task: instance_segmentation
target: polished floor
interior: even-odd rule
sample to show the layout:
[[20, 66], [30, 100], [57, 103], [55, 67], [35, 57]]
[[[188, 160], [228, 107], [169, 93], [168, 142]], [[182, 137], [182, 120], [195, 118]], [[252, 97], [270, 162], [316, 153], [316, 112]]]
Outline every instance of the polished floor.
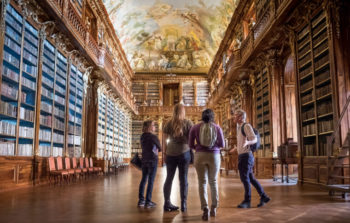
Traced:
[[[70, 185], [56, 186], [43, 186], [0, 193], [0, 223], [23, 222], [38, 222], [42, 223], [51, 222], [82, 222], [86, 223], [95, 222], [116, 222], [120, 223], [139, 222], [149, 223], [164, 222], [202, 222], [197, 186], [196, 172], [191, 166], [189, 174], [189, 187], [188, 212], [184, 214], [179, 212], [164, 213], [162, 209], [163, 199], [162, 186], [166, 176], [165, 168], [159, 168], [155, 182], [153, 194], [153, 200], [159, 205], [153, 210], [137, 208], [138, 187], [141, 174], [138, 170], [131, 168], [121, 172], [116, 176], [112, 175], [88, 180], [81, 183], [74, 183]], [[346, 222], [350, 222], [350, 201], [343, 200], [339, 197], [330, 198], [327, 192], [308, 186], [300, 187], [294, 183], [284, 184], [270, 180], [260, 180], [267, 193], [271, 196], [272, 200], [269, 204], [261, 208], [255, 208], [258, 201], [258, 194], [254, 191], [252, 204], [254, 208], [242, 210], [235, 207], [243, 199], [243, 188], [237, 176], [231, 174], [219, 177], [220, 199], [220, 205], [217, 218], [211, 218], [209, 222]], [[179, 185], [176, 177], [173, 186], [172, 200], [174, 204], [179, 204]]]

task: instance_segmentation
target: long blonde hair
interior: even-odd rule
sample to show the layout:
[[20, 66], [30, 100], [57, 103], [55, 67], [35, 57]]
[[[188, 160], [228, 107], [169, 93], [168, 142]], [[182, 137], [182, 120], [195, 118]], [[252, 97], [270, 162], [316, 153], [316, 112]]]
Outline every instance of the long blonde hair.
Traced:
[[172, 125], [173, 133], [174, 137], [179, 137], [183, 136], [183, 126], [185, 118], [185, 107], [181, 104], [177, 104], [174, 106], [173, 115], [170, 121], [171, 127]]

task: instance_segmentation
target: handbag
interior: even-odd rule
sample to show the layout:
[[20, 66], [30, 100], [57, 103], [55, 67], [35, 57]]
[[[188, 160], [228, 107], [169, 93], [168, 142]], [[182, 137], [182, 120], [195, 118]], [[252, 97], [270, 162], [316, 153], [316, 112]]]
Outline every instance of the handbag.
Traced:
[[138, 153], [135, 153], [130, 162], [133, 166], [140, 170], [142, 169], [142, 162], [141, 158], [140, 158]]

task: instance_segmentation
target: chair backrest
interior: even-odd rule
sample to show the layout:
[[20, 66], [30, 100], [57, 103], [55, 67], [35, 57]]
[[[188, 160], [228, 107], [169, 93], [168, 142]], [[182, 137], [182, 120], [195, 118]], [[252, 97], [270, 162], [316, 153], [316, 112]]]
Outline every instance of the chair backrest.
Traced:
[[70, 162], [70, 158], [69, 157], [65, 157], [65, 168], [67, 169], [71, 169]]
[[80, 168], [84, 168], [84, 158], [79, 158], [79, 164]]
[[90, 163], [90, 167], [93, 167], [93, 160], [91, 156], [89, 159]]
[[49, 157], [48, 160], [49, 167], [49, 171], [55, 171], [56, 169], [55, 164], [54, 157]]
[[89, 168], [89, 162], [87, 157], [86, 156], [85, 161], [86, 168]]
[[72, 168], [75, 169], [77, 168], [77, 162], [76, 157], [73, 157], [72, 160]]
[[62, 170], [63, 168], [63, 166], [62, 157], [58, 157], [56, 158], [57, 166], [57, 170]]

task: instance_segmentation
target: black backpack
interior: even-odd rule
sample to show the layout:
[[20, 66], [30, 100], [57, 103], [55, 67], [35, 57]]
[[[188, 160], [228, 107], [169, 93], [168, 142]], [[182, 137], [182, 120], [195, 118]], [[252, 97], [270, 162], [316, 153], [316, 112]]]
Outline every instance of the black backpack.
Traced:
[[[254, 152], [259, 149], [262, 149], [260, 139], [260, 134], [258, 130], [254, 128], [253, 127], [253, 131], [257, 138], [257, 142], [254, 144], [250, 145], [250, 148], [252, 152]], [[244, 131], [244, 128], [245, 124], [248, 124], [246, 123], [244, 123], [241, 128], [242, 135], [245, 137], [246, 137], [246, 135]]]

